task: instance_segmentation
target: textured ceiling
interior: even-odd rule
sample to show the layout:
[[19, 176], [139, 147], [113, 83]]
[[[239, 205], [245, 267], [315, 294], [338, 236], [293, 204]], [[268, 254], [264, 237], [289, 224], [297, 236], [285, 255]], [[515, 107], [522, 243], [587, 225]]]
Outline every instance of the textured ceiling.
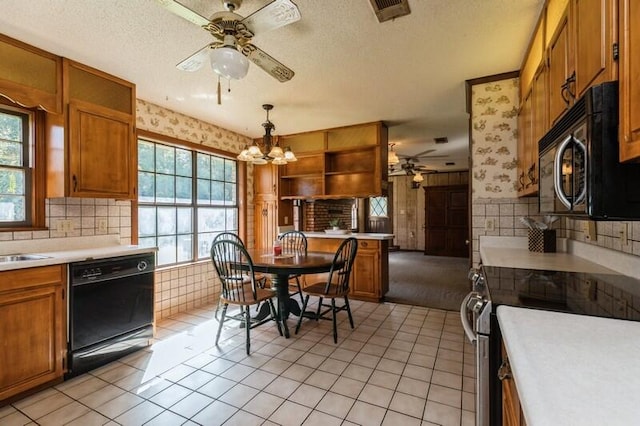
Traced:
[[[275, 104], [270, 117], [276, 128], [275, 134], [287, 134], [381, 120], [389, 125], [390, 142], [396, 142], [399, 154], [412, 155], [435, 148], [429, 155], [447, 156], [420, 162], [433, 170], [467, 169], [468, 119], [465, 109], [465, 80], [515, 70], [519, 67], [544, 0], [409, 0], [412, 14], [382, 23], [378, 22], [368, 0], [294, 0], [301, 12], [301, 20], [288, 26], [255, 36], [253, 43], [296, 72], [292, 81], [281, 84], [252, 63], [245, 79], [231, 82], [231, 93], [224, 80], [222, 105], [216, 105], [216, 79], [208, 65], [193, 73], [176, 70], [175, 65], [211, 41], [212, 37], [203, 29], [170, 13], [154, 0], [0, 0], [0, 32], [59, 55], [73, 59], [136, 83], [137, 97], [251, 137], [261, 136], [264, 118], [263, 103]], [[184, 4], [206, 17], [223, 9], [220, 0], [183, 0]], [[245, 0], [237, 13], [245, 17], [271, 1], [266, 0]], [[435, 146], [433, 137], [448, 136], [449, 144]], [[444, 166], [445, 161], [455, 161], [455, 166]]]

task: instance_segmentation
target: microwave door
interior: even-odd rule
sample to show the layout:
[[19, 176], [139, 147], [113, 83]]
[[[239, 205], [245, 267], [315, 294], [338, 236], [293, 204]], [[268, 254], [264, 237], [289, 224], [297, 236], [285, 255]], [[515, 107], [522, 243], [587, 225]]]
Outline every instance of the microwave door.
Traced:
[[569, 135], [557, 146], [555, 154], [554, 163], [553, 180], [556, 200], [561, 203], [564, 208], [571, 212], [573, 205], [572, 201], [573, 197], [573, 154], [573, 135]]
[[587, 149], [585, 141], [586, 139], [586, 123], [573, 132], [574, 137], [573, 142], [573, 171], [572, 175], [573, 185], [573, 197], [572, 202], [573, 206], [572, 210], [578, 213], [582, 213], [586, 212], [587, 196]]

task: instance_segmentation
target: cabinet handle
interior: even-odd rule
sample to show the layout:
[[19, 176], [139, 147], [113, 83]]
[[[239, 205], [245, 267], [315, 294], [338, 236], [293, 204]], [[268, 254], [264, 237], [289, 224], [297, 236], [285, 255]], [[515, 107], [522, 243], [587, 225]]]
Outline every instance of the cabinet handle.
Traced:
[[368, 247], [368, 243], [366, 241], [362, 241], [361, 244], [362, 247]]
[[273, 184], [273, 193], [277, 193], [275, 192], [277, 191], [276, 184]]
[[72, 176], [73, 186], [73, 191], [76, 192], [77, 190], [77, 178], [75, 174]]
[[575, 82], [576, 78], [575, 70], [565, 81], [561, 86], [561, 96], [567, 106], [569, 105], [571, 100], [575, 99], [575, 93], [571, 92], [570, 85]]
[[526, 186], [524, 181], [525, 175], [524, 170], [519, 176], [518, 178], [520, 186], [520, 190], [524, 190]]
[[508, 360], [504, 360], [499, 368], [498, 373], [498, 378], [502, 381], [506, 379], [510, 379], [512, 376], [509, 362]]

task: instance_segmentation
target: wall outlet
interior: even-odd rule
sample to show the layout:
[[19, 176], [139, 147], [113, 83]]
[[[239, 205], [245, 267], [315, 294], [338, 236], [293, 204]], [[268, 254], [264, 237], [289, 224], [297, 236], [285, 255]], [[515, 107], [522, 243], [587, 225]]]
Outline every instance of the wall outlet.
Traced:
[[621, 245], [625, 246], [629, 244], [628, 235], [628, 224], [623, 222], [620, 226], [620, 231]]
[[596, 241], [597, 239], [597, 233], [596, 222], [588, 220], [583, 222], [583, 230], [585, 235], [585, 239], [588, 241]]
[[485, 224], [484, 229], [489, 232], [495, 231], [495, 220], [490, 218], [486, 218], [485, 220]]
[[68, 219], [62, 219], [57, 221], [56, 226], [56, 231], [59, 232], [72, 232], [73, 230], [73, 224], [72, 220]]
[[107, 233], [108, 227], [108, 219], [106, 218], [97, 218], [96, 221], [96, 226], [99, 233]]

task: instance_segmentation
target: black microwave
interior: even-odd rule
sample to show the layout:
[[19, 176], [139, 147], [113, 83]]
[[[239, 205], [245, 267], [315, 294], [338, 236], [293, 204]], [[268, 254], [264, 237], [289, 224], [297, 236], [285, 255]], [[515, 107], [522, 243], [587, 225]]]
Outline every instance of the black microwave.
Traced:
[[539, 213], [567, 215], [595, 220], [640, 220], [640, 164], [623, 164], [619, 162], [618, 121], [618, 81], [613, 81], [600, 84], [590, 88], [584, 94], [547, 133], [539, 142]]

